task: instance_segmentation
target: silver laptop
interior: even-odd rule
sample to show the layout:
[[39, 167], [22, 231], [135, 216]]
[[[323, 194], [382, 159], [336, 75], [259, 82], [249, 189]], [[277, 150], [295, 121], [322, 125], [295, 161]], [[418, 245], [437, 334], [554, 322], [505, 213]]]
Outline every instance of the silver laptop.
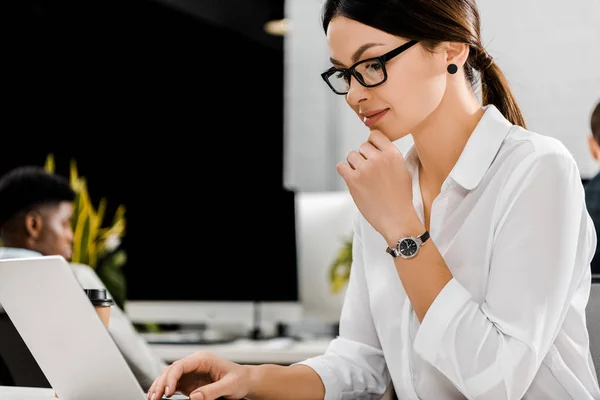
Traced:
[[[51, 385], [61, 400], [101, 400], [112, 399], [147, 400], [146, 395], [76, 278], [69, 263], [60, 256], [0, 260], [0, 302]], [[182, 395], [177, 395], [170, 399], [188, 399]]]

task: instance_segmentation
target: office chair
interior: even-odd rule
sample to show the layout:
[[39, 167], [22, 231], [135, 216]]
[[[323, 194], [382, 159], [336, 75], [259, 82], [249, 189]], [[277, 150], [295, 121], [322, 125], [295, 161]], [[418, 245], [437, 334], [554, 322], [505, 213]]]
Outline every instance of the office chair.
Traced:
[[51, 386], [34, 358], [6, 313], [0, 311], [0, 385], [9, 386], [19, 386], [30, 387], [51, 388]]
[[600, 274], [592, 275], [592, 282], [589, 300], [586, 310], [586, 317], [590, 341], [590, 350], [597, 374], [600, 375]]

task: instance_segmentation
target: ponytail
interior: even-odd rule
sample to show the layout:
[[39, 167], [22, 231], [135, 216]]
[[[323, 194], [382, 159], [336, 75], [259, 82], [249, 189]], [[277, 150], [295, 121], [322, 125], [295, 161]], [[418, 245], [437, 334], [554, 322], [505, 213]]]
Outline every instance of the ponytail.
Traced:
[[482, 99], [483, 105], [492, 104], [514, 125], [518, 125], [526, 129], [526, 124], [521, 111], [511, 90], [504, 74], [495, 63], [491, 63], [486, 69], [480, 72], [481, 77]]
[[513, 124], [520, 126], [526, 129], [526, 124], [522, 113], [511, 90], [507, 80], [504, 74], [494, 61], [482, 47], [476, 47], [471, 60], [471, 66], [480, 73], [482, 101], [483, 105], [493, 104], [503, 115], [503, 116]]

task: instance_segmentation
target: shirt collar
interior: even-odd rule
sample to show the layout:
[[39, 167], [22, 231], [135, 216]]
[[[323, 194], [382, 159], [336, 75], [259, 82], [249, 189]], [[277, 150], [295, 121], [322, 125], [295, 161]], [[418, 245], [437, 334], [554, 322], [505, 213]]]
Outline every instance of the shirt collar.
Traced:
[[0, 259], [24, 258], [42, 257], [41, 253], [23, 248], [1, 247], [0, 250]]
[[[450, 178], [466, 189], [471, 190], [475, 188], [480, 182], [492, 163], [500, 148], [507, 134], [513, 126], [500, 112], [494, 105], [483, 106], [484, 110], [484, 114], [470, 136], [459, 158], [450, 173]], [[413, 175], [417, 170], [419, 163], [418, 155], [413, 144], [408, 150], [405, 157], [408, 169]]]

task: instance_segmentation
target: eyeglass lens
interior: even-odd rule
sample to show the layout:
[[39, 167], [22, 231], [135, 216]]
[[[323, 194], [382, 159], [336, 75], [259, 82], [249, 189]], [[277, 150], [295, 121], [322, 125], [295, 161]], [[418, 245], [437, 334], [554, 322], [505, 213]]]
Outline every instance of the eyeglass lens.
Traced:
[[[365, 86], [373, 86], [382, 82], [385, 78], [385, 73], [383, 64], [378, 60], [365, 60], [365, 61], [356, 65], [354, 69], [355, 76], [360, 83]], [[329, 82], [335, 91], [343, 93], [348, 92], [350, 85], [350, 73], [345, 73], [341, 71], [337, 71], [327, 77]]]

